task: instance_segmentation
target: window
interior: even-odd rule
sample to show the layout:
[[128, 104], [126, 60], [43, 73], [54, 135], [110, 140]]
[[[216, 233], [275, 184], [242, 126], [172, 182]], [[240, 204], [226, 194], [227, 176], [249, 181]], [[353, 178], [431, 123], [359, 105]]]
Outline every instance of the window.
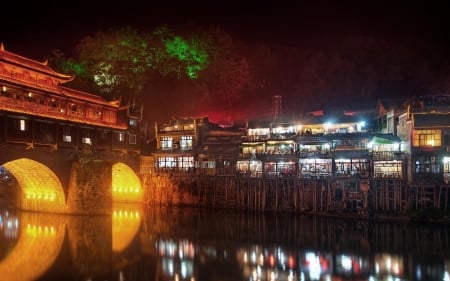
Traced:
[[90, 145], [92, 144], [91, 139], [92, 138], [87, 137], [83, 137], [81, 141], [82, 143]]
[[414, 130], [413, 141], [413, 145], [414, 147], [433, 146], [441, 146], [441, 130], [433, 130], [429, 129], [431, 130]]
[[183, 136], [181, 137], [180, 146], [182, 150], [188, 150], [192, 149], [193, 145], [192, 136]]
[[339, 175], [345, 175], [343, 174], [352, 175], [357, 175], [361, 173], [362, 172], [367, 172], [369, 169], [369, 165], [366, 159], [339, 159], [335, 161], [335, 173]]
[[105, 145], [110, 145], [112, 142], [111, 131], [103, 130], [98, 130], [97, 133], [97, 144], [100, 145], [107, 146]]
[[416, 158], [415, 165], [415, 172], [418, 173], [440, 173], [440, 166], [438, 162], [437, 161], [436, 156], [432, 155], [427, 155], [429, 156], [424, 156]]
[[26, 121], [22, 119], [19, 121], [19, 130], [22, 131], [26, 131], [27, 127], [26, 125]]
[[446, 146], [450, 145], [450, 132], [444, 132], [443, 135], [443, 145], [448, 145]]
[[161, 148], [164, 149], [172, 149], [173, 141], [172, 137], [161, 137]]
[[159, 157], [157, 162], [158, 168], [172, 168], [176, 167], [176, 162], [174, 157]]
[[136, 144], [136, 135], [132, 134], [130, 134], [129, 137], [129, 143], [132, 144]]
[[130, 119], [129, 122], [130, 127], [136, 127], [137, 125], [137, 120], [133, 119]]
[[62, 128], [63, 134], [63, 142], [67, 142], [70, 143], [71, 141], [71, 136], [70, 127], [64, 127]]
[[103, 141], [107, 140], [109, 136], [108, 135], [108, 131], [100, 131], [99, 134], [99, 138], [102, 142]]
[[94, 132], [92, 129], [88, 128], [82, 128], [80, 132], [80, 137], [81, 143], [91, 145], [93, 144], [93, 138]]
[[194, 160], [192, 156], [185, 156], [181, 157], [181, 156], [177, 158], [178, 162], [178, 167], [184, 169], [182, 170], [187, 170], [194, 167]]

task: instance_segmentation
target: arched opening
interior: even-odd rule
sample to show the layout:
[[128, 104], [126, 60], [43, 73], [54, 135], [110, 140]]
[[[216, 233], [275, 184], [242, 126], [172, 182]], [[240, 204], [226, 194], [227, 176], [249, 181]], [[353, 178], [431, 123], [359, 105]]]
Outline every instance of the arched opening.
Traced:
[[113, 165], [112, 170], [112, 196], [113, 202], [142, 202], [143, 198], [143, 193], [141, 183], [139, 178], [131, 168], [127, 165], [120, 162]]
[[13, 175], [17, 182], [18, 191], [17, 194], [17, 206], [19, 209], [26, 210], [50, 212], [64, 212], [66, 209], [66, 202], [64, 190], [58, 178], [53, 171], [43, 164], [33, 160], [25, 158], [22, 158], [2, 164], [7, 171]]

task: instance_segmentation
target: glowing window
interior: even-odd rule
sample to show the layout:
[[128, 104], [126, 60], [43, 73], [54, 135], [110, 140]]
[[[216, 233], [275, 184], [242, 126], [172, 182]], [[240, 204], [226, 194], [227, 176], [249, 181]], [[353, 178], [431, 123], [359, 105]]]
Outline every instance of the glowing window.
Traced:
[[181, 138], [180, 145], [181, 149], [185, 150], [189, 150], [192, 149], [193, 145], [193, 137], [191, 136], [182, 136]]
[[85, 137], [83, 138], [82, 139], [82, 143], [91, 145], [92, 144], [91, 139], [92, 138]]
[[172, 149], [173, 141], [172, 137], [161, 137], [161, 148], [164, 149]]
[[174, 157], [159, 157], [158, 160], [158, 167], [162, 167], [160, 168], [166, 167], [173, 168], [171, 167], [176, 167], [176, 162]]
[[194, 167], [194, 158], [191, 156], [183, 157], [178, 157], [177, 162], [178, 160], [178, 167], [183, 168], [190, 168]]
[[22, 119], [20, 121], [19, 127], [20, 131], [25, 131], [26, 129], [26, 121]]
[[433, 146], [441, 146], [441, 130], [438, 129], [434, 130], [429, 129], [431, 130], [414, 130], [413, 135], [413, 145], [414, 147]]
[[71, 138], [70, 127], [64, 127], [62, 128], [63, 134], [63, 141], [65, 142], [69, 142], [69, 143], [71, 142]]

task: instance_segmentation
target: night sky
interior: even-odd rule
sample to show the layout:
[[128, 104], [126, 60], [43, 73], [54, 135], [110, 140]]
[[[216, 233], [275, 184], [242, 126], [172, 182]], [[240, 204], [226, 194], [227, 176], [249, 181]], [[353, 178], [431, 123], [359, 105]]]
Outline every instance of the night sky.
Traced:
[[306, 44], [329, 44], [339, 36], [349, 34], [378, 35], [417, 40], [418, 43], [442, 45], [448, 47], [450, 43], [450, 1], [330, 1], [321, 0], [315, 1], [288, 1], [284, 0], [274, 1], [236, 1], [232, 0], [212, 1], [132, 1], [45, 1], [31, 1], [26, 4], [12, 0], [9, 9], [3, 9], [0, 31], [1, 39], [9, 50], [39, 59], [46, 56], [52, 49], [60, 49], [69, 53], [77, 42], [86, 35], [91, 35], [98, 31], [127, 26], [148, 30], [162, 24], [182, 25], [191, 22], [202, 24], [218, 24], [231, 33], [244, 39], [273, 44], [286, 44], [302, 46]]
[[[450, 1], [333, 1], [329, 0], [307, 1], [236, 1], [232, 0], [212, 1], [137, 1], [51, 1], [11, 2], [9, 9], [2, 8], [2, 22], [0, 26], [0, 39], [8, 50], [41, 61], [54, 49], [59, 49], [71, 56], [74, 46], [84, 37], [101, 31], [129, 26], [148, 31], [163, 24], [174, 26], [182, 26], [189, 23], [204, 25], [217, 24], [238, 40], [281, 48], [285, 47], [317, 50], [330, 54], [337, 48], [341, 51], [347, 49], [350, 55], [354, 53], [352, 49], [355, 38], [371, 38], [375, 42], [384, 40], [408, 50], [419, 49], [403, 61], [416, 60], [419, 53], [421, 59], [426, 60], [430, 75], [439, 75], [439, 86], [434, 90], [444, 92], [450, 89]], [[280, 87], [279, 91], [288, 105], [290, 96], [295, 96], [292, 89]], [[399, 85], [379, 88], [381, 93], [385, 89], [403, 89]], [[409, 95], [410, 87], [401, 95]], [[359, 95], [355, 92], [346, 96]], [[293, 71], [292, 67], [286, 71]]]

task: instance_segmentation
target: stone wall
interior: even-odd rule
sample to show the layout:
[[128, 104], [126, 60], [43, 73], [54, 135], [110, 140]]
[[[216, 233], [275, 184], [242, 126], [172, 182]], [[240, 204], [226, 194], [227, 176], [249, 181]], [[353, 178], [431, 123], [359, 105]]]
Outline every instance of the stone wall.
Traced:
[[97, 214], [111, 214], [112, 208], [112, 192], [111, 188], [112, 184], [112, 164], [106, 161], [98, 160], [91, 160], [83, 162], [74, 162], [72, 166], [67, 202], [67, 208], [69, 213], [78, 214]]
[[178, 206], [187, 206], [198, 205], [198, 198], [192, 194], [193, 186], [195, 183], [192, 176], [188, 175], [184, 177], [175, 177], [168, 173], [151, 173], [143, 175], [143, 185], [145, 193], [144, 196], [144, 204], [149, 205], [160, 205], [169, 206], [173, 205]]

